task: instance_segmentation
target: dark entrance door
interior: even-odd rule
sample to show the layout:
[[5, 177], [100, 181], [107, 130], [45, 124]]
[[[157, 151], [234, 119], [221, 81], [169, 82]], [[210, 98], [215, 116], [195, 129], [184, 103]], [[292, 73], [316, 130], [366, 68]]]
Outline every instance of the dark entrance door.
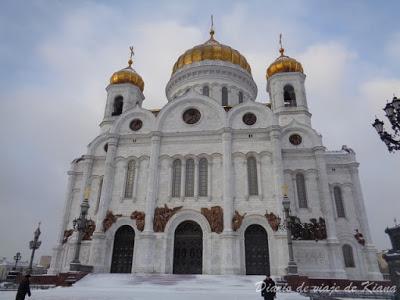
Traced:
[[114, 242], [112, 258], [111, 269], [111, 273], [131, 273], [132, 269], [132, 263], [134, 246], [134, 242], [135, 234], [133, 228], [127, 225], [124, 225], [119, 228], [116, 233], [114, 238]]
[[175, 231], [174, 248], [173, 271], [174, 274], [202, 274], [202, 259], [203, 245], [202, 236], [203, 236], [201, 228], [198, 224], [192, 221], [185, 221], [178, 226]]
[[265, 230], [262, 226], [258, 225], [250, 225], [245, 232], [245, 250], [246, 272], [247, 275], [270, 275], [269, 257], [268, 242], [268, 238], [267, 234]]

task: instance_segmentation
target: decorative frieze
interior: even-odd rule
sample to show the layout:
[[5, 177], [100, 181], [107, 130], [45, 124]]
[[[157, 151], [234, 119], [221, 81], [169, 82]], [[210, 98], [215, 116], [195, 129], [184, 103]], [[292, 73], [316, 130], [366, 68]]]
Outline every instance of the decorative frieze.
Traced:
[[182, 206], [177, 207], [173, 208], [169, 208], [165, 203], [164, 207], [156, 207], [155, 210], [154, 215], [153, 228], [154, 232], [164, 232], [165, 228], [166, 225], [169, 220], [176, 212], [182, 208]]
[[242, 216], [236, 209], [233, 217], [232, 220], [232, 229], [235, 231], [237, 231], [240, 227], [243, 221], [243, 220], [247, 213], [244, 213]]
[[201, 208], [201, 213], [205, 216], [208, 221], [210, 225], [211, 229], [212, 232], [221, 233], [223, 230], [223, 209], [219, 206], [214, 206], [210, 208]]
[[103, 227], [103, 232], [105, 232], [115, 223], [118, 218], [122, 216], [121, 214], [115, 215], [114, 215], [112, 211], [108, 210], [104, 219], [102, 223]]
[[145, 213], [141, 211], [133, 211], [130, 217], [132, 220], [136, 220], [136, 226], [139, 231], [143, 231], [144, 230], [145, 222]]
[[281, 219], [278, 215], [277, 217], [273, 212], [268, 213], [268, 211], [267, 210], [265, 216], [270, 226], [274, 232], [278, 231], [279, 228], [281, 223]]

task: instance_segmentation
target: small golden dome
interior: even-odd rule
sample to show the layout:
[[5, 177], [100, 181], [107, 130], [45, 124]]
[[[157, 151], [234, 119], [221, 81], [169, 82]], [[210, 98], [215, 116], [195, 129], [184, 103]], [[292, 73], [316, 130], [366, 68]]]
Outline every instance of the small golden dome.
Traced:
[[267, 79], [275, 74], [279, 73], [290, 72], [299, 72], [304, 73], [303, 70], [301, 63], [294, 59], [288, 56], [284, 55], [284, 50], [285, 49], [281, 48], [279, 50], [281, 54], [268, 68], [266, 72], [266, 77]]
[[214, 39], [214, 31], [211, 27], [210, 34], [210, 39], [204, 43], [200, 45], [194, 47], [188, 50], [178, 58], [173, 68], [172, 75], [178, 70], [187, 65], [197, 62], [207, 60], [219, 60], [231, 63], [239, 66], [251, 74], [251, 69], [245, 57], [236, 50], [226, 45], [220, 43]]
[[115, 84], [130, 83], [136, 86], [143, 92], [144, 88], [144, 82], [142, 78], [131, 66], [133, 63], [132, 59], [133, 53], [133, 49], [131, 46], [131, 56], [128, 62], [128, 67], [125, 68], [113, 73], [110, 79], [110, 84]]

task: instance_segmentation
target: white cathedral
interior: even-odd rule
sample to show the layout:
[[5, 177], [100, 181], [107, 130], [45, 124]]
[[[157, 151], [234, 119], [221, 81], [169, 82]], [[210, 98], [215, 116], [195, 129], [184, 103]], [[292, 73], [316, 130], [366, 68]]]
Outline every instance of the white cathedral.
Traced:
[[143, 109], [144, 81], [132, 67], [132, 54], [127, 67], [113, 74], [108, 85], [104, 117], [100, 125], [100, 133], [88, 146], [87, 153], [71, 163], [59, 237], [54, 251], [50, 273], [67, 272], [73, 259], [78, 234], [73, 231], [73, 220], [79, 216], [81, 201], [88, 198], [90, 223], [84, 234], [80, 254], [80, 263], [93, 266], [93, 272], [184, 274], [267, 274], [282, 276], [287, 273], [289, 250], [283, 206], [283, 197], [289, 197], [294, 258], [299, 274], [315, 278], [382, 279], [369, 229], [355, 153], [344, 145], [341, 151], [329, 151], [323, 146], [321, 135], [312, 127], [305, 89], [305, 76], [301, 63], [286, 55], [281, 47], [279, 56], [266, 70], [266, 87], [271, 103], [256, 102], [257, 88], [252, 76], [250, 66], [244, 56], [236, 50], [217, 41], [211, 28], [209, 40], [184, 52], [177, 60], [166, 88], [167, 103], [160, 110]]

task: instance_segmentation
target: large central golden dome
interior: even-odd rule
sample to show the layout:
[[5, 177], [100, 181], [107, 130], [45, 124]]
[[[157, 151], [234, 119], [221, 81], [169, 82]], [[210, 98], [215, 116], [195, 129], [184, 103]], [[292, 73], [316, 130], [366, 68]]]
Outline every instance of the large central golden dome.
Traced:
[[210, 34], [210, 39], [204, 43], [200, 45], [194, 47], [188, 50], [178, 58], [177, 62], [174, 65], [172, 73], [173, 74], [178, 70], [182, 68], [187, 65], [197, 62], [207, 60], [218, 60], [228, 62], [237, 65], [241, 67], [251, 74], [251, 69], [245, 57], [236, 50], [226, 45], [220, 43], [214, 39], [214, 31], [215, 30], [211, 29]]

